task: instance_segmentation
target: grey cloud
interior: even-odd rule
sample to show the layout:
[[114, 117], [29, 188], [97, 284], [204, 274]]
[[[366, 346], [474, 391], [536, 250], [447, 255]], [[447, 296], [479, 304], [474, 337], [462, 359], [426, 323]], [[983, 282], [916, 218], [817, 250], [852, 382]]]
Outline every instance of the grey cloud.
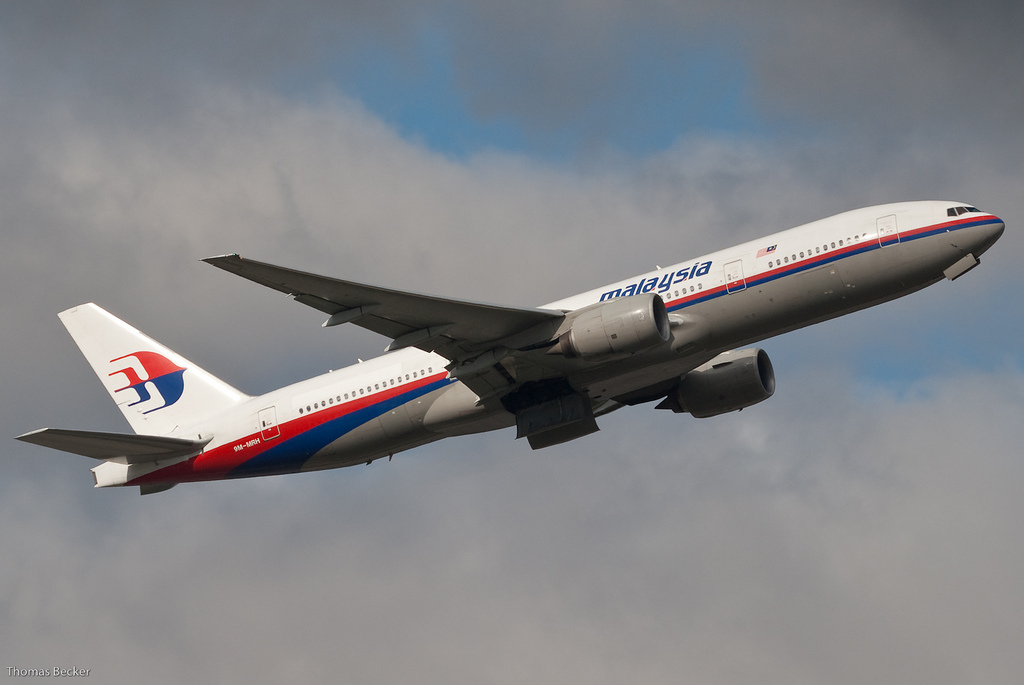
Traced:
[[420, 15], [414, 2], [354, 2], [334, 3], [311, 0], [291, 4], [286, 8], [272, 1], [207, 3], [127, 2], [104, 0], [88, 4], [60, 2], [46, 3], [14, 2], [4, 5], [4, 48], [18, 59], [8, 67], [20, 71], [36, 70], [55, 81], [84, 78], [91, 87], [108, 82], [125, 92], [131, 87], [143, 87], [147, 79], [155, 79], [164, 87], [178, 75], [264, 82], [294, 67], [315, 64], [328, 52], [341, 49], [361, 36], [401, 40]]
[[1014, 36], [1019, 33], [1024, 17], [1013, 3], [983, 3], [968, 7], [952, 3], [948, 6], [907, 3], [818, 4], [793, 7], [801, 11], [781, 13], [768, 20], [771, 29], [759, 42], [764, 58], [757, 63], [762, 102], [798, 118], [828, 118], [862, 138], [883, 135], [882, 141], [910, 135], [945, 136], [944, 144], [955, 150], [966, 126], [974, 143], [995, 127], [993, 138], [1010, 136], [1019, 145], [1014, 122], [1020, 119], [1023, 104], [1019, 89], [1007, 87], [1024, 56]]
[[[588, 445], [543, 455], [525, 453], [496, 434], [396, 458], [396, 463], [316, 476], [177, 489], [160, 500], [120, 497], [118, 509], [108, 520], [73, 520], [76, 507], [57, 500], [32, 522], [17, 516], [40, 492], [5, 499], [4, 516], [23, 523], [3, 530], [5, 561], [5, 602], [14, 621], [3, 642], [20, 664], [64, 658], [91, 665], [102, 682], [175, 681], [197, 674], [230, 682], [275, 682], [284, 677], [396, 680], [520, 682], [524, 676], [617, 683], [630, 672], [659, 683], [686, 677], [713, 681], [810, 682], [826, 678], [839, 684], [891, 678], [960, 682], [967, 676], [1013, 681], [1024, 667], [1013, 647], [1024, 560], [1011, 540], [1022, 509], [1013, 484], [1020, 477], [1013, 417], [1021, 408], [1021, 375], [960, 377], [932, 385], [913, 401], [836, 399], [820, 382], [838, 379], [818, 373], [790, 380], [794, 400], [707, 423], [634, 411]], [[969, 424], [960, 421], [965, 403], [983, 410]]]
[[[846, 135], [878, 151], [908, 136], [938, 137], [952, 151], [983, 140], [990, 153], [1000, 153], [1008, 138], [1019, 151], [1018, 126], [1024, 104], [1013, 80], [1024, 58], [1017, 38], [1024, 16], [1013, 2], [960, 3], [807, 3], [800, 0], [769, 5], [741, 0], [726, 3], [586, 2], [488, 4], [454, 2], [324, 3], [313, 1], [290, 4], [288, 12], [271, 3], [9, 3], [4, 8], [0, 44], [7, 77], [22, 97], [77, 94], [77, 107], [100, 118], [162, 119], [188, 109], [194, 80], [310, 93], [365, 58], [366, 47], [382, 48], [414, 75], [419, 68], [418, 36], [433, 31], [449, 44], [458, 94], [481, 121], [508, 120], [537, 135], [581, 125], [599, 140], [614, 131], [645, 124], [645, 113], [622, 105], [623, 94], [640, 103], [645, 74], [636, 72], [635, 57], [642, 53], [662, 60], [684, 80], [693, 55], [712, 49], [734, 57], [752, 72], [751, 106], [777, 124]], [[713, 81], [690, 95], [695, 109], [716, 101]]]

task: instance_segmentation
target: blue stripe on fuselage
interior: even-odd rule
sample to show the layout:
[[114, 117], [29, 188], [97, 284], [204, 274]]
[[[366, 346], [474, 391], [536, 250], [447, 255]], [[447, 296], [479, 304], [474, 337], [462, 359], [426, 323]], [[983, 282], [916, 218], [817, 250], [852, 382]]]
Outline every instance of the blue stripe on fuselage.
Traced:
[[424, 385], [404, 393], [326, 421], [281, 442], [233, 469], [227, 477], [246, 477], [298, 472], [306, 461], [331, 443], [362, 425], [404, 404], [448, 385], [454, 379], [444, 378]]
[[[852, 249], [847, 247], [822, 255], [808, 258], [803, 261], [781, 268], [777, 267], [768, 272], [746, 279], [746, 288], [762, 285], [792, 275], [806, 271], [853, 256], [880, 249], [883, 247], [876, 240]], [[889, 247], [944, 233], [1001, 222], [997, 217], [985, 217], [977, 220], [960, 223], [946, 222], [922, 229], [913, 229], [901, 234], [899, 242], [893, 242]], [[675, 311], [729, 294], [724, 285], [703, 294], [699, 294], [667, 303], [667, 312]]]

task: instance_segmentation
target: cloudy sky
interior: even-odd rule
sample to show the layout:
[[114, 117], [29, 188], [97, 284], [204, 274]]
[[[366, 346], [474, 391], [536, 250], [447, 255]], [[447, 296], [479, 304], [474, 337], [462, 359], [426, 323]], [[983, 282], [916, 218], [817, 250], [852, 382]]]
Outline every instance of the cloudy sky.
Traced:
[[[1024, 11], [1018, 2], [524, 0], [516, 3], [450, 1], [68, 2], [14, 1], [0, 5], [0, 328], [3, 449], [0, 485], [0, 668], [90, 668], [92, 682], [576, 683], [1014, 683], [1024, 681], [1024, 370], [1018, 274], [1024, 222]], [[248, 393], [260, 393], [379, 353], [388, 341], [349, 326], [323, 330], [319, 314], [198, 261], [226, 251], [322, 273], [427, 293], [534, 306], [649, 269], [855, 207], [911, 199], [950, 199], [978, 205], [1003, 217], [1008, 231], [975, 272], [897, 302], [765, 342], [779, 380], [774, 399], [738, 414], [703, 421], [638, 407], [607, 416], [595, 436], [536, 453], [504, 432], [437, 443], [369, 467], [239, 482], [187, 485], [144, 499], [134, 489], [93, 491], [89, 460], [15, 442], [13, 436], [42, 426], [128, 430], [55, 316], [66, 307], [93, 300]]]

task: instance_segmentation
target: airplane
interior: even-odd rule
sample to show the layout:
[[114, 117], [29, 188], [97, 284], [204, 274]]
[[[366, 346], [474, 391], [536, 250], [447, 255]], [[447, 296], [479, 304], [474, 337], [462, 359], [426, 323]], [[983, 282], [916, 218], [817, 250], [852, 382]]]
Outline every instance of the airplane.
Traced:
[[979, 257], [997, 241], [1006, 226], [998, 217], [961, 202], [919, 201], [876, 206], [851, 211], [607, 285], [533, 309], [500, 306], [406, 292], [320, 276], [230, 255], [207, 258], [207, 263], [283, 293], [327, 316], [323, 327], [352, 323], [391, 339], [384, 355], [258, 396], [246, 395], [92, 303], [82, 304], [58, 315], [135, 433], [131, 434], [46, 428], [20, 435], [20, 440], [100, 460], [93, 470], [95, 487], [138, 486], [142, 494], [160, 492], [181, 483], [303, 472], [364, 464], [447, 437], [513, 427], [535, 450], [566, 442], [598, 431], [597, 418], [622, 407], [657, 402], [656, 408], [701, 418], [742, 410], [774, 395], [775, 373], [765, 350], [745, 347], [774, 336], [898, 298], [944, 279], [953, 281], [980, 264]]

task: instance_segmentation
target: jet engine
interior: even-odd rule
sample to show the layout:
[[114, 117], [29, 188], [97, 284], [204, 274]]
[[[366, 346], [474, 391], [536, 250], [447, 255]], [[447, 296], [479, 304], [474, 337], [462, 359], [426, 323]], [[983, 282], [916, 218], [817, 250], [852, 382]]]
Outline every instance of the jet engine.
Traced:
[[684, 376], [658, 408], [671, 409], [678, 413], [687, 412], [695, 417], [704, 418], [743, 409], [771, 397], [775, 389], [775, 379], [772, 365], [766, 352], [761, 349], [752, 348], [723, 353]]
[[569, 327], [558, 335], [557, 342], [549, 351], [555, 354], [563, 354], [567, 357], [589, 359], [621, 354], [632, 354], [669, 341], [671, 334], [665, 303], [655, 292], [638, 295], [618, 298], [589, 306], [572, 313], [567, 321]]

